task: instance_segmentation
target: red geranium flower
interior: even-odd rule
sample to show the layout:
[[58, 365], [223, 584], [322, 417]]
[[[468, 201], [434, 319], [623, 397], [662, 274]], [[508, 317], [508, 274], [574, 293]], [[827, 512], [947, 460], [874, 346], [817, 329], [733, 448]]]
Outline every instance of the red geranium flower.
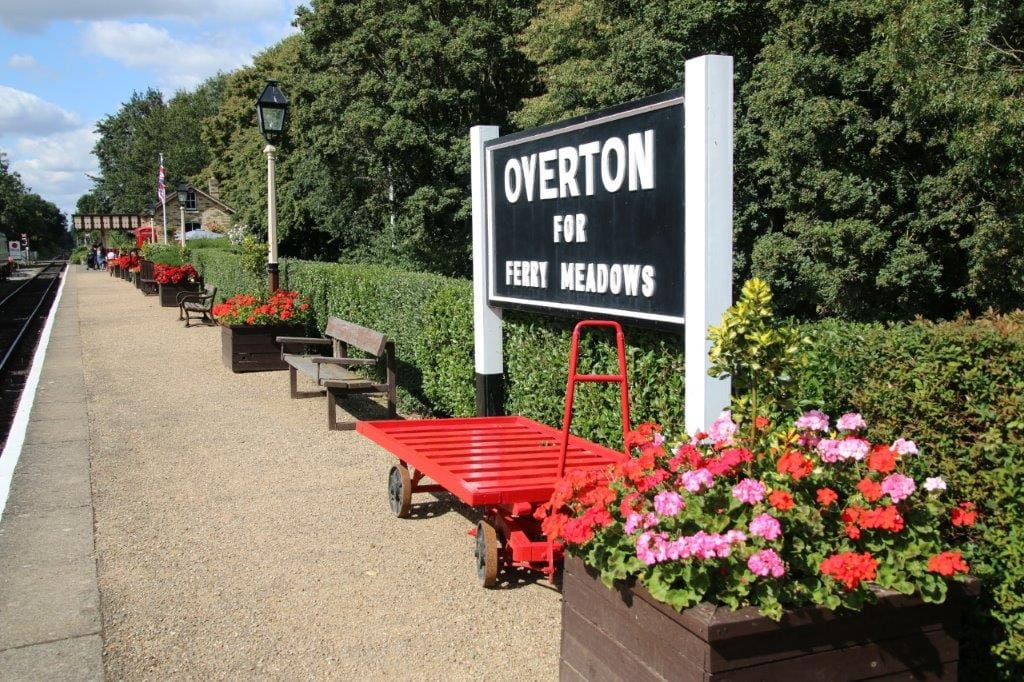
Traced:
[[791, 494], [785, 491], [777, 490], [769, 494], [768, 499], [769, 502], [772, 506], [781, 511], [787, 511], [793, 508], [795, 504]]
[[816, 496], [818, 503], [824, 507], [828, 507], [829, 506], [838, 500], [838, 495], [833, 489], [826, 487], [817, 489]]
[[874, 509], [860, 511], [857, 521], [858, 525], [863, 529], [878, 529], [885, 530], [896, 533], [902, 530], [904, 526], [904, 520], [902, 516], [894, 505], [888, 505]]
[[809, 475], [813, 470], [814, 464], [812, 459], [806, 457], [797, 451], [789, 451], [778, 460], [777, 465], [777, 471], [782, 474], [789, 473], [794, 480], [798, 480]]
[[878, 483], [867, 478], [863, 478], [857, 485], [857, 489], [864, 497], [867, 501], [872, 502], [876, 501], [881, 498], [882, 494], [881, 485]]
[[977, 514], [974, 503], [969, 502], [963, 502], [951, 511], [951, 521], [954, 526], [972, 526], [976, 523]]
[[820, 572], [824, 575], [830, 576], [843, 584], [846, 591], [853, 591], [863, 580], [871, 580], [875, 578], [878, 563], [868, 551], [861, 554], [853, 552], [844, 552], [827, 557], [820, 565]]
[[896, 459], [896, 454], [887, 445], [876, 445], [867, 458], [867, 465], [870, 470], [882, 473], [887, 473], [891, 472], [895, 469]]
[[946, 551], [928, 558], [927, 571], [949, 577], [957, 573], [967, 573], [970, 567], [963, 560], [960, 551]]

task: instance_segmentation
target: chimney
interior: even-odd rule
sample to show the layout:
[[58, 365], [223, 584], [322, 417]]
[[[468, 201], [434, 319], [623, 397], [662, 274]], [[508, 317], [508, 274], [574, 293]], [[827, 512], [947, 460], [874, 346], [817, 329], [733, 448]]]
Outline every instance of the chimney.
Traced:
[[209, 180], [208, 187], [208, 194], [213, 198], [218, 200], [220, 199], [219, 188], [219, 183], [216, 177], [211, 176]]

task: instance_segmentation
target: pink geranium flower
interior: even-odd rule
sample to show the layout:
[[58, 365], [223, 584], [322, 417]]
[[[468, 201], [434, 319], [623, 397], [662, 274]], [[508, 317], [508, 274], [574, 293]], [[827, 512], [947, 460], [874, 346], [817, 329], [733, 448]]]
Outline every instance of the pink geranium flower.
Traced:
[[858, 413], [850, 412], [852, 413], [847, 413], [838, 418], [836, 425], [836, 429], [843, 431], [854, 431], [859, 429], [866, 428], [866, 423], [862, 416]]
[[706, 489], [711, 488], [713, 484], [713, 475], [705, 468], [695, 470], [687, 471], [681, 474], [679, 478], [679, 483], [681, 487], [692, 493], [699, 493], [702, 487]]
[[918, 455], [918, 449], [914, 441], [901, 438], [899, 438], [892, 444], [891, 449], [901, 455]]
[[898, 473], [893, 473], [881, 481], [881, 489], [884, 494], [888, 494], [894, 503], [898, 503], [912, 494], [916, 489], [916, 485], [912, 478], [906, 476]]
[[708, 437], [716, 444], [727, 444], [731, 443], [738, 427], [732, 420], [730, 411], [726, 410], [713, 422], [708, 429]]
[[654, 506], [655, 510], [659, 515], [667, 517], [675, 516], [683, 510], [685, 506], [682, 496], [675, 492], [671, 491], [662, 491], [657, 494], [654, 499]]
[[785, 570], [782, 560], [776, 552], [770, 549], [764, 549], [756, 552], [749, 557], [747, 564], [748, 568], [756, 575], [761, 576], [783, 577]]
[[827, 432], [829, 428], [829, 416], [818, 410], [810, 410], [797, 419], [794, 426], [799, 429], [813, 431]]
[[852, 459], [858, 461], [863, 460], [870, 453], [871, 446], [868, 441], [860, 438], [847, 438], [838, 442], [837, 452], [840, 459], [845, 460]]
[[763, 538], [770, 541], [777, 539], [781, 534], [781, 526], [778, 520], [769, 514], [763, 513], [753, 519], [749, 525], [749, 530], [751, 535]]
[[833, 463], [837, 462], [841, 459], [838, 447], [840, 441], [833, 439], [821, 439], [815, 446], [821, 457], [822, 461], [829, 463]]
[[754, 479], [746, 478], [735, 485], [732, 489], [732, 493], [733, 497], [747, 504], [755, 504], [759, 502], [764, 498], [765, 492], [765, 488], [762, 483]]

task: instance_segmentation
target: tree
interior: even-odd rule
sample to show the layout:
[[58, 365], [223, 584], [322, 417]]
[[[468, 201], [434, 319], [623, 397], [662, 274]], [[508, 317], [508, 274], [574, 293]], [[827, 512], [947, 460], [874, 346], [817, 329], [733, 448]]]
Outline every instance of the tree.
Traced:
[[72, 246], [73, 240], [67, 229], [66, 218], [56, 205], [43, 199], [24, 185], [19, 174], [10, 170], [6, 155], [0, 151], [0, 233], [11, 239], [17, 239], [22, 233], [28, 236], [31, 250], [36, 251], [44, 256], [58, 255]]
[[329, 225], [344, 256], [392, 262], [448, 274], [466, 275], [470, 270], [468, 129], [475, 124], [509, 125], [509, 115], [534, 88], [534, 69], [516, 47], [516, 38], [532, 15], [534, 0], [409, 2], [393, 0], [328, 1], [316, 3], [312, 10], [299, 9], [298, 22], [304, 32], [300, 55], [304, 78], [296, 83], [294, 144], [304, 152], [292, 161], [292, 184], [287, 192], [291, 215], [308, 224]]
[[735, 56], [735, 285], [754, 274], [770, 282], [780, 312], [807, 317], [830, 315], [867, 319], [953, 315], [961, 309], [1012, 308], [1024, 305], [1024, 123], [1018, 114], [1024, 93], [1024, 11], [1018, 3], [999, 1], [977, 5], [955, 0], [917, 0], [897, 4], [849, 0], [774, 0], [767, 2], [687, 0], [647, 3], [636, 0], [543, 0], [524, 37], [524, 52], [537, 63], [546, 92], [528, 101], [515, 117], [522, 126], [535, 125], [681, 85], [684, 59], [713, 51]]
[[168, 188], [172, 188], [180, 182], [188, 181], [200, 173], [209, 161], [209, 153], [201, 138], [202, 121], [216, 112], [224, 92], [226, 77], [219, 74], [203, 83], [194, 90], [178, 92], [165, 103], [162, 93], [150, 88], [144, 93], [136, 93], [113, 114], [100, 119], [96, 129], [100, 136], [94, 148], [100, 171], [91, 193], [99, 199], [98, 205], [117, 213], [137, 213], [149, 211], [157, 202], [157, 178], [160, 157], [163, 153]]

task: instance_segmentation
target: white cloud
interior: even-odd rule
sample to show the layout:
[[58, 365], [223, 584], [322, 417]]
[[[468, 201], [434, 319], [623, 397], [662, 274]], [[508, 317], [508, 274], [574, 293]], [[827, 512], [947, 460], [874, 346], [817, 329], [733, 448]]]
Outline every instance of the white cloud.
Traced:
[[250, 20], [277, 16], [283, 8], [293, 3], [286, 0], [177, 0], [171, 3], [164, 0], [40, 0], [8, 0], [0, 13], [0, 25], [14, 30], [39, 31], [51, 22], [65, 20], [99, 20], [146, 16], [166, 18], [189, 19], [219, 18], [237, 20], [241, 17]]
[[85, 48], [89, 51], [115, 60], [128, 67], [152, 69], [160, 85], [172, 89], [193, 87], [219, 70], [228, 71], [247, 63], [253, 50], [250, 46], [229, 45], [225, 46], [197, 42], [189, 43], [172, 37], [167, 30], [144, 23], [130, 23], [115, 21], [92, 22], [87, 28], [83, 37]]
[[16, 53], [11, 55], [7, 61], [7, 65], [12, 68], [32, 70], [40, 68], [40, 65], [32, 55]]
[[97, 163], [92, 151], [98, 137], [92, 125], [41, 137], [22, 137], [16, 141], [10, 157], [11, 168], [19, 173], [27, 186], [45, 199], [54, 203], [62, 210], [70, 214], [80, 196], [91, 189], [92, 185], [86, 174], [94, 175], [98, 173]]
[[57, 132], [70, 130], [80, 124], [75, 115], [50, 102], [46, 101], [31, 93], [0, 85], [0, 133], [18, 135], [46, 135]]

